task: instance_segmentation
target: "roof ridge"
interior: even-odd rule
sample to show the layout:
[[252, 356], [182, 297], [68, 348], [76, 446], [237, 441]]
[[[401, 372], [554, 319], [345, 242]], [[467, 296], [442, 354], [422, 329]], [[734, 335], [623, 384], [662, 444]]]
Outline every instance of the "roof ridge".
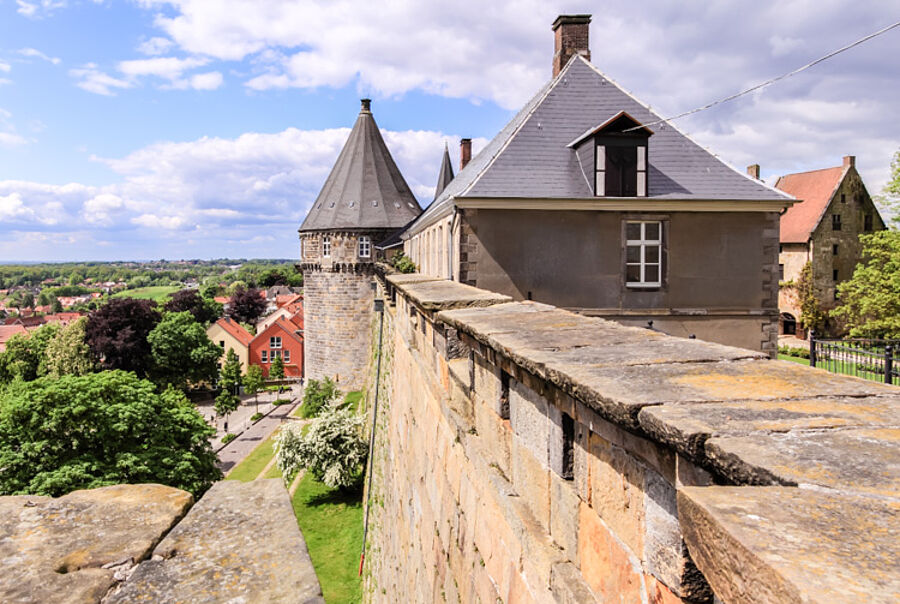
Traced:
[[814, 173], [815, 172], [821, 172], [831, 170], [841, 169], [843, 168], [842, 164], [841, 165], [835, 166], [824, 168], [819, 168], [817, 169], [791, 173], [780, 176], [779, 178], [784, 178], [790, 176], [795, 176]]

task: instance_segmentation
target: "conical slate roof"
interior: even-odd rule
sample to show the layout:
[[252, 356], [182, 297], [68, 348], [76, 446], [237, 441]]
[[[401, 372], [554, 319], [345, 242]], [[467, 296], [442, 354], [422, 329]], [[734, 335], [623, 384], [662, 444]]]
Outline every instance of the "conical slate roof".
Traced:
[[420, 214], [422, 210], [391, 156], [370, 111], [370, 100], [362, 99], [362, 108], [350, 135], [320, 193], [300, 228], [300, 232], [341, 229], [388, 229], [401, 227]]
[[445, 148], [439, 173], [439, 176], [434, 197], [436, 200], [449, 183], [453, 180], [454, 176], [448, 148], [445, 142]]

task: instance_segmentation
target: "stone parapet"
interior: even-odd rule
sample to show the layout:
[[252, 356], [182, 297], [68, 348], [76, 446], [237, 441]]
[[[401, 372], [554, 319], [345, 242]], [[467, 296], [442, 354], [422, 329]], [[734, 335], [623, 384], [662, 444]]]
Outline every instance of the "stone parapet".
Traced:
[[382, 454], [375, 459], [377, 509], [371, 511], [391, 528], [372, 537], [379, 554], [369, 564], [369, 600], [388, 600], [541, 601], [712, 602], [714, 595], [724, 602], [810, 602], [895, 601], [900, 595], [900, 524], [900, 392], [896, 388], [770, 359], [764, 354], [622, 325], [531, 302], [512, 303], [495, 294], [457, 283], [405, 274], [378, 278], [392, 337], [384, 354], [392, 359]]
[[73, 492], [59, 498], [32, 496], [0, 497], [0, 602], [8, 603], [213, 602], [322, 602], [321, 591], [286, 491], [278, 479], [245, 483], [227, 480], [216, 484], [194, 506], [190, 493], [160, 485], [120, 485]]

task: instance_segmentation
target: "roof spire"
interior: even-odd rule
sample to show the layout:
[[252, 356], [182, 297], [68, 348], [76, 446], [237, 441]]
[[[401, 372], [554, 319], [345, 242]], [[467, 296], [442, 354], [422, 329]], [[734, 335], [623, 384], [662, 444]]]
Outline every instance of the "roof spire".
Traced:
[[436, 199], [451, 181], [453, 180], [454, 176], [447, 143], [445, 139], [445, 147], [439, 172], [439, 176], [436, 188], [434, 199]]

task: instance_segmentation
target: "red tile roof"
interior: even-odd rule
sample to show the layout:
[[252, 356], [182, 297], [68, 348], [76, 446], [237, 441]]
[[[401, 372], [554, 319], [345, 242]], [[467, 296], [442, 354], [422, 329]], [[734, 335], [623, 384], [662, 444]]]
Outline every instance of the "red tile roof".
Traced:
[[28, 333], [25, 327], [21, 325], [0, 325], [0, 352], [5, 351], [6, 343], [10, 338], [19, 333]]
[[248, 346], [253, 338], [253, 335], [248, 332], [244, 327], [231, 319], [226, 317], [220, 319], [215, 323], [227, 332], [234, 337], [245, 346]]
[[292, 304], [298, 301], [302, 301], [302, 295], [298, 294], [282, 294], [276, 296], [276, 304], [279, 308], [285, 306]]
[[790, 207], [780, 220], [780, 242], [785, 243], [806, 243], [819, 223], [843, 177], [844, 169], [841, 165], [837, 167], [787, 175], [779, 178], [775, 187], [801, 200]]
[[215, 298], [214, 296], [214, 301], [221, 304], [227, 304], [230, 298], [229, 297], [221, 296], [216, 296]]

